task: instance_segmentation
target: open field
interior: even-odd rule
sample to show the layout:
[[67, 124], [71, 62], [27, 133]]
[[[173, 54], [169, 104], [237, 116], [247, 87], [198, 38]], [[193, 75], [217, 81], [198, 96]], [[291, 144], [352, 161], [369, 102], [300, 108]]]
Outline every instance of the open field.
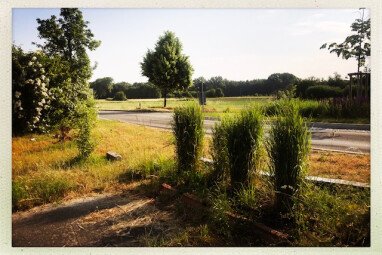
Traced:
[[[266, 112], [271, 113], [274, 111], [273, 103], [277, 102], [274, 97], [258, 96], [256, 97], [234, 97], [212, 98], [207, 98], [207, 103], [204, 107], [203, 111], [205, 116], [219, 118], [237, 113], [241, 110], [247, 107], [262, 107]], [[198, 99], [175, 99], [173, 98], [167, 99], [167, 107], [163, 109], [163, 98], [157, 99], [130, 99], [126, 101], [96, 100], [96, 105], [99, 110], [115, 110], [138, 111], [171, 111], [176, 107], [184, 106], [192, 102], [198, 102]], [[369, 118], [354, 117], [350, 118], [338, 117], [322, 116], [321, 111], [325, 110], [319, 101], [309, 100], [296, 100], [304, 117], [309, 117], [311, 121], [329, 122], [348, 123], [358, 123], [367, 124], [371, 122]], [[268, 118], [272, 119], [274, 117], [270, 116]]]
[[[167, 107], [163, 109], [163, 99], [161, 98], [159, 99], [130, 99], [126, 101], [97, 100], [97, 107], [101, 110], [135, 110], [139, 109], [156, 110], [173, 110], [173, 108], [183, 106], [193, 101], [198, 102], [198, 99], [175, 99], [173, 98], [167, 99]], [[238, 112], [245, 107], [254, 105], [259, 106], [263, 105], [268, 102], [273, 100], [273, 97], [229, 97], [225, 98], [207, 98], [207, 105], [203, 107], [206, 114], [217, 116], [222, 113], [233, 113]]]

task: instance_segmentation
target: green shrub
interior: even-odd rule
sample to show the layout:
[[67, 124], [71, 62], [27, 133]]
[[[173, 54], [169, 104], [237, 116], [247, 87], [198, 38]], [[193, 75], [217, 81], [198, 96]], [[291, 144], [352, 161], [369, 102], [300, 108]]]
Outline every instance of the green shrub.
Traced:
[[292, 198], [301, 187], [306, 168], [308, 155], [310, 146], [310, 135], [308, 132], [308, 127], [299, 113], [296, 104], [292, 103], [294, 101], [284, 102], [284, 107], [280, 110], [279, 114], [270, 131], [270, 136], [267, 144], [270, 161], [270, 167], [274, 180], [274, 188], [276, 192], [276, 205], [281, 212], [286, 212], [292, 208], [293, 204], [293, 200]]
[[208, 97], [216, 97], [216, 93], [215, 89], [209, 89], [211, 90], [207, 90], [205, 93], [205, 96]]
[[76, 140], [77, 147], [79, 150], [79, 157], [83, 159], [88, 158], [93, 150], [94, 150], [95, 144], [91, 136], [91, 131], [94, 126], [96, 119], [97, 114], [95, 110], [94, 103], [94, 99], [90, 98], [77, 106], [81, 109], [78, 110], [79, 115], [77, 119], [78, 119], [79, 131], [78, 136]]
[[325, 101], [303, 100], [305, 101], [300, 100], [302, 101], [293, 101], [297, 106], [301, 115], [302, 116], [307, 118], [318, 117], [322, 117], [326, 116], [328, 111], [329, 105], [327, 100]]
[[231, 185], [234, 190], [243, 187], [247, 187], [250, 182], [250, 177], [252, 173], [256, 168], [259, 161], [259, 156], [262, 134], [262, 117], [259, 111], [252, 109], [245, 109], [238, 115], [232, 118], [224, 119], [222, 126], [225, 131], [228, 162], [230, 171]]
[[312, 77], [311, 78], [300, 80], [295, 84], [295, 95], [300, 98], [307, 98], [307, 96], [306, 92], [309, 87], [321, 85], [322, 81], [316, 78]]
[[125, 93], [123, 91], [119, 91], [114, 95], [113, 100], [116, 101], [123, 101], [127, 100]]
[[370, 118], [370, 99], [367, 97], [357, 97], [355, 98], [335, 98], [329, 101], [328, 115], [332, 117], [343, 118]]
[[336, 87], [332, 87], [325, 85], [321, 85], [317, 86], [312, 86], [306, 89], [306, 96], [309, 98], [314, 99], [318, 99], [331, 98], [338, 97], [342, 96], [343, 92], [344, 91], [340, 88]]
[[174, 108], [173, 122], [172, 127], [176, 142], [176, 154], [178, 162], [178, 173], [184, 172], [195, 171], [197, 167], [200, 158], [202, 154], [202, 142], [204, 134], [203, 127], [203, 123], [202, 110], [200, 106], [194, 103], [188, 106], [184, 107]]
[[224, 94], [221, 88], [217, 88], [215, 91], [215, 96], [218, 97], [224, 97]]

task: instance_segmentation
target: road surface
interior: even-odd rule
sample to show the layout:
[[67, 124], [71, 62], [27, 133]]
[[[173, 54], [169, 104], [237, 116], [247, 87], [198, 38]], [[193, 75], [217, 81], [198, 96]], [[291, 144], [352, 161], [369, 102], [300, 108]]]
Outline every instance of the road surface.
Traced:
[[[370, 153], [370, 131], [366, 130], [335, 129], [327, 128], [325, 124], [314, 123], [314, 127], [310, 128], [312, 136], [312, 149], [330, 150], [357, 153]], [[164, 129], [171, 130], [172, 112], [138, 112], [116, 111], [99, 111], [99, 118], [113, 120]], [[207, 134], [211, 134], [211, 131], [215, 124], [219, 120], [212, 120], [206, 119], [204, 122], [205, 129]]]

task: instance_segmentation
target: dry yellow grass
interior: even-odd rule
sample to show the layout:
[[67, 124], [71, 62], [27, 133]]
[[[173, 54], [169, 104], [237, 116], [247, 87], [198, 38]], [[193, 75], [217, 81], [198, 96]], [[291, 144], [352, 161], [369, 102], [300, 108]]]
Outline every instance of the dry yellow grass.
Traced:
[[[124, 182], [131, 172], [140, 172], [155, 171], [164, 166], [171, 169], [175, 157], [172, 132], [118, 122], [101, 120], [97, 124], [93, 134], [97, 145], [90, 158], [85, 162], [77, 162], [75, 159], [78, 153], [74, 141], [59, 142], [51, 135], [29, 135], [21, 137], [13, 138], [12, 145], [13, 164], [12, 168], [13, 180], [13, 203], [20, 203], [19, 208], [27, 208], [39, 204], [55, 201], [64, 197], [68, 199], [94, 192], [109, 191], [115, 191], [124, 187]], [[309, 158], [310, 164], [309, 175], [365, 182], [370, 182], [370, 155], [355, 155], [325, 152], [312, 152]], [[122, 161], [109, 162], [105, 157], [106, 151], [115, 151], [123, 156]], [[204, 157], [209, 157], [209, 150], [210, 138], [206, 136], [204, 144]]]
[[[174, 150], [171, 133], [149, 128], [109, 121], [99, 121], [94, 131], [94, 136], [97, 146], [89, 159], [85, 162], [79, 162], [75, 160], [78, 153], [74, 141], [67, 141], [60, 143], [51, 135], [36, 135], [13, 138], [12, 145], [13, 162], [12, 169], [14, 192], [14, 198], [24, 204], [19, 207], [28, 207], [50, 201], [44, 198], [44, 192], [49, 192], [61, 197], [71, 198], [91, 192], [110, 191], [121, 188], [124, 184], [120, 181], [125, 173], [141, 171], [146, 167], [156, 163], [171, 161], [174, 157]], [[109, 162], [105, 157], [106, 151], [115, 151], [123, 157], [122, 161]], [[54, 180], [59, 183], [51, 184]]]
[[339, 153], [335, 152], [313, 151], [309, 157], [309, 161], [310, 165], [308, 174], [310, 175], [348, 180], [369, 183], [370, 181], [370, 155], [360, 155]]

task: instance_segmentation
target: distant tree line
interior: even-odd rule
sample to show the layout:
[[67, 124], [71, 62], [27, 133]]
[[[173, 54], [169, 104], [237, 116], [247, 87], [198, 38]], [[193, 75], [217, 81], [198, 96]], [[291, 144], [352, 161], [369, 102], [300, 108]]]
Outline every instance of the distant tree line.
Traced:
[[161, 94], [160, 90], [155, 86], [149, 82], [143, 83], [135, 83], [131, 84], [127, 82], [121, 82], [115, 83], [111, 77], [103, 77], [105, 78], [100, 78], [90, 83], [90, 86], [93, 90], [94, 96], [98, 99], [102, 99], [111, 98], [115, 100], [137, 99], [140, 98], [160, 98]]
[[[318, 99], [340, 97], [348, 94], [348, 89], [349, 81], [344, 79], [337, 73], [327, 79], [320, 79], [315, 77], [311, 77], [306, 79], [301, 79], [290, 73], [274, 73], [266, 79], [258, 79], [242, 81], [236, 81], [225, 79], [220, 76], [213, 77], [207, 80], [203, 76], [193, 80], [193, 86], [183, 90], [176, 90], [168, 94], [168, 97], [175, 98], [196, 98], [200, 92], [202, 87], [207, 98], [218, 97], [261, 96], [277, 95], [287, 92], [295, 97], [307, 99]], [[149, 82], [131, 84], [127, 82], [121, 82], [115, 83], [111, 77], [104, 77], [96, 80], [90, 83], [92, 89], [96, 98], [101, 99], [111, 98], [115, 100], [120, 100], [144, 98], [162, 98], [160, 89]]]

